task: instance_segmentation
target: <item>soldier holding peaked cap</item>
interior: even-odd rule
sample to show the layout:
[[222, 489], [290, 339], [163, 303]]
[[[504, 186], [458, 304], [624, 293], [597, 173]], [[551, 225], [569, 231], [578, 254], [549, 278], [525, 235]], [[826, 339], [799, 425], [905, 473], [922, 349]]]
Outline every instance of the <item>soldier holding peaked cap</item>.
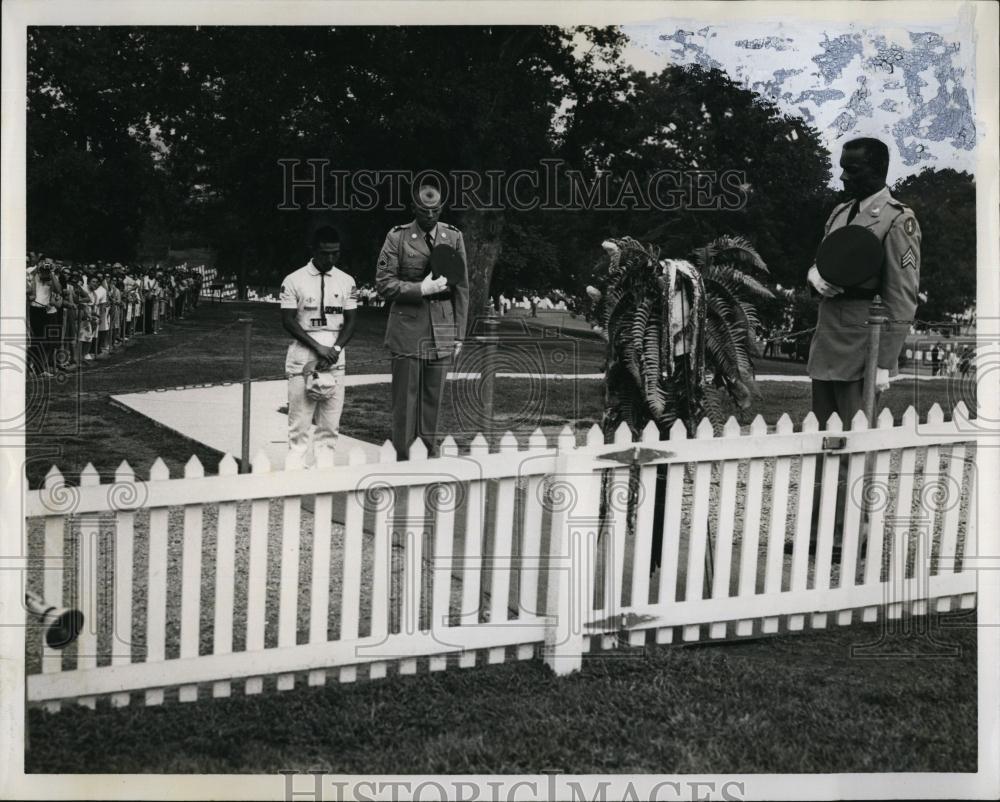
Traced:
[[825, 238], [808, 273], [809, 284], [821, 295], [817, 327], [810, 346], [808, 373], [812, 380], [812, 408], [822, 427], [833, 412], [837, 412], [846, 429], [863, 403], [863, 380], [868, 337], [867, 321], [872, 300], [878, 294], [887, 308], [890, 322], [880, 335], [876, 388], [879, 392], [888, 386], [889, 377], [897, 373], [898, 359], [916, 309], [919, 280], [921, 231], [912, 210], [891, 196], [886, 181], [889, 159], [887, 146], [879, 139], [861, 138], [844, 144], [841, 158], [842, 180], [849, 200], [835, 207], [825, 226]]
[[443, 207], [441, 193], [437, 187], [424, 184], [417, 189], [413, 202], [414, 221], [390, 229], [378, 258], [376, 279], [377, 291], [390, 306], [384, 343], [392, 355], [392, 441], [399, 459], [407, 459], [410, 445], [418, 435], [422, 439], [431, 455], [436, 455], [441, 395], [448, 369], [460, 349], [466, 327], [469, 296], [465, 247], [460, 230], [438, 220]]

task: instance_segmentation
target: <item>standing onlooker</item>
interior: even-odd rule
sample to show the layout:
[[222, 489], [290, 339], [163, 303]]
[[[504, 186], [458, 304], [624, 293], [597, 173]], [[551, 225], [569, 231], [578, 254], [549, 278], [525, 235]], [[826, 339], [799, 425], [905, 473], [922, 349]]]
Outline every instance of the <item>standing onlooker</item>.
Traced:
[[64, 364], [65, 369], [78, 365], [80, 360], [78, 315], [79, 311], [77, 303], [77, 298], [79, 291], [79, 275], [70, 272], [63, 288], [63, 311], [62, 338], [63, 346], [68, 352]]
[[898, 372], [898, 360], [918, 302], [921, 232], [913, 211], [893, 197], [886, 184], [890, 153], [884, 142], [869, 137], [845, 142], [840, 158], [841, 178], [849, 199], [835, 206], [825, 225], [824, 236], [851, 226], [863, 227], [877, 236], [882, 246], [882, 267], [856, 286], [840, 286], [825, 279], [815, 264], [809, 269], [807, 281], [821, 296], [816, 327], [810, 344], [808, 371], [811, 380], [812, 408], [821, 429], [826, 427], [830, 415], [836, 412], [844, 428], [848, 428], [863, 404], [867, 333], [865, 324], [872, 299], [879, 294], [894, 322], [885, 328], [880, 341], [875, 374], [876, 396], [888, 386], [890, 377]]
[[[439, 219], [443, 206], [441, 191], [436, 186], [422, 185], [417, 189], [412, 208], [415, 217], [410, 223], [396, 226], [388, 232], [379, 256], [376, 271], [376, 284], [379, 294], [392, 305], [387, 319], [385, 343], [392, 356], [392, 441], [399, 460], [408, 460], [409, 448], [418, 435], [424, 443], [430, 456], [437, 456], [440, 402], [448, 370], [459, 351], [466, 332], [469, 292], [465, 245], [461, 231]], [[436, 246], [450, 246], [461, 265], [461, 276], [435, 276], [431, 269], [431, 255]]]
[[155, 333], [154, 315], [158, 302], [158, 294], [159, 286], [156, 279], [154, 269], [151, 267], [146, 269], [145, 275], [143, 276], [141, 286], [141, 291], [143, 303], [143, 333], [147, 334], [151, 334]]
[[940, 356], [940, 350], [938, 344], [935, 343], [931, 351], [931, 356], [932, 376], [936, 376], [939, 374], [941, 361]]
[[28, 278], [27, 294], [29, 306], [28, 315], [30, 334], [30, 352], [35, 363], [35, 367], [40, 376], [48, 377], [53, 375], [50, 369], [53, 350], [53, 339], [54, 333], [51, 329], [58, 319], [58, 309], [62, 302], [61, 296], [62, 290], [58, 281], [53, 274], [53, 266], [51, 260], [46, 260], [39, 265]]
[[97, 336], [94, 342], [94, 350], [98, 358], [102, 358], [108, 355], [110, 351], [109, 343], [110, 331], [110, 302], [106, 278], [102, 273], [92, 280], [92, 286], [97, 314]]
[[97, 316], [96, 295], [95, 291], [98, 284], [96, 276], [91, 275], [85, 284], [80, 284], [80, 292], [77, 299], [79, 314], [79, 340], [81, 344], [82, 361], [91, 361], [95, 359], [93, 348], [97, 338], [98, 321]]
[[[317, 464], [333, 460], [333, 452], [338, 436], [345, 391], [345, 348], [354, 333], [357, 302], [357, 293], [354, 278], [335, 267], [340, 257], [341, 247], [337, 230], [324, 226], [315, 233], [312, 245], [312, 258], [306, 265], [287, 276], [282, 282], [280, 296], [282, 325], [293, 338], [286, 355], [285, 368], [288, 381], [288, 439], [290, 452], [301, 457], [304, 465], [311, 461], [309, 452], [314, 449]], [[311, 426], [315, 420], [315, 435], [311, 434]]]
[[958, 372], [959, 362], [957, 348], [950, 348], [947, 355], [945, 368], [948, 376], [953, 376]]
[[126, 273], [124, 283], [128, 305], [125, 340], [134, 337], [141, 327], [142, 311], [143, 306], [141, 294], [141, 277], [139, 272], [135, 267]]

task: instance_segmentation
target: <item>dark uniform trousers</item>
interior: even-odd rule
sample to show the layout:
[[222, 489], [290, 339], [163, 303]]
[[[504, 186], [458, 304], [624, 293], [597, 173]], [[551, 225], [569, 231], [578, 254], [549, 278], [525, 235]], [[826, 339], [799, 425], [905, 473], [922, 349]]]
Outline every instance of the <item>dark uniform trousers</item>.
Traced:
[[437, 431], [439, 431], [440, 401], [446, 377], [453, 358], [422, 359], [418, 357], [392, 354], [392, 404], [393, 414], [391, 438], [399, 460], [407, 460], [411, 443], [419, 436], [427, 448], [429, 456], [433, 457], [438, 455]]
[[825, 429], [829, 418], [835, 411], [841, 420], [845, 429], [849, 428], [850, 424], [857, 412], [863, 408], [863, 380], [846, 381], [834, 380], [821, 380], [813, 379], [811, 383], [812, 387], [812, 410], [818, 419], [821, 429]]

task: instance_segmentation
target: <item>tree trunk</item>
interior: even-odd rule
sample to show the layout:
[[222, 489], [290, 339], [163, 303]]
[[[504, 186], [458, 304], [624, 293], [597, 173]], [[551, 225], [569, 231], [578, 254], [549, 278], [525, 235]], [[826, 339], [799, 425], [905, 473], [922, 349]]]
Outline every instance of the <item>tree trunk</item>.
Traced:
[[497, 212], [470, 210], [463, 215], [463, 237], [466, 248], [469, 277], [469, 310], [467, 334], [479, 334], [477, 322], [485, 314], [490, 295], [489, 290], [493, 272], [501, 251], [501, 236], [504, 225], [503, 213]]

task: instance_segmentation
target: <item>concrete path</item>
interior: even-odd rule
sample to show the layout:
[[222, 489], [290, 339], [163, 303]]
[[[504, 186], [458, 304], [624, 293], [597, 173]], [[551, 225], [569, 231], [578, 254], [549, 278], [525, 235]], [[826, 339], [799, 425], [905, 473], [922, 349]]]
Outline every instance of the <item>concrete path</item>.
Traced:
[[[241, 451], [242, 387], [239, 383], [226, 385], [159, 390], [111, 396], [113, 402], [152, 419], [163, 426], [217, 450], [238, 457]], [[253, 382], [251, 396], [251, 458], [261, 450], [265, 451], [275, 471], [283, 467], [287, 450], [286, 382], [282, 380]], [[334, 457], [337, 464], [346, 463], [348, 452], [357, 445], [365, 450], [369, 461], [376, 461], [379, 444], [369, 443], [341, 434]], [[389, 383], [391, 374], [358, 374], [346, 376], [347, 387]], [[759, 375], [757, 382], [808, 383], [808, 376]], [[550, 374], [544, 378], [572, 380], [603, 380], [603, 374]], [[498, 373], [498, 378], [539, 378], [526, 373]], [[475, 373], [451, 374], [447, 378], [454, 380], [479, 378]], [[941, 380], [946, 377], [913, 376], [901, 375], [899, 379]]]
[[[112, 402], [150, 418], [161, 425], [219, 451], [239, 458], [242, 446], [242, 387], [239, 383], [229, 385], [145, 392], [112, 396]], [[284, 380], [253, 382], [251, 393], [250, 453], [251, 459], [262, 449], [275, 471], [283, 468], [287, 451], [287, 414], [281, 409], [287, 406], [287, 385]], [[336, 464], [347, 463], [347, 453], [356, 446], [364, 448], [369, 461], [376, 461], [379, 446], [341, 434], [334, 454]], [[361, 375], [348, 377], [348, 385], [388, 382], [390, 377]]]

